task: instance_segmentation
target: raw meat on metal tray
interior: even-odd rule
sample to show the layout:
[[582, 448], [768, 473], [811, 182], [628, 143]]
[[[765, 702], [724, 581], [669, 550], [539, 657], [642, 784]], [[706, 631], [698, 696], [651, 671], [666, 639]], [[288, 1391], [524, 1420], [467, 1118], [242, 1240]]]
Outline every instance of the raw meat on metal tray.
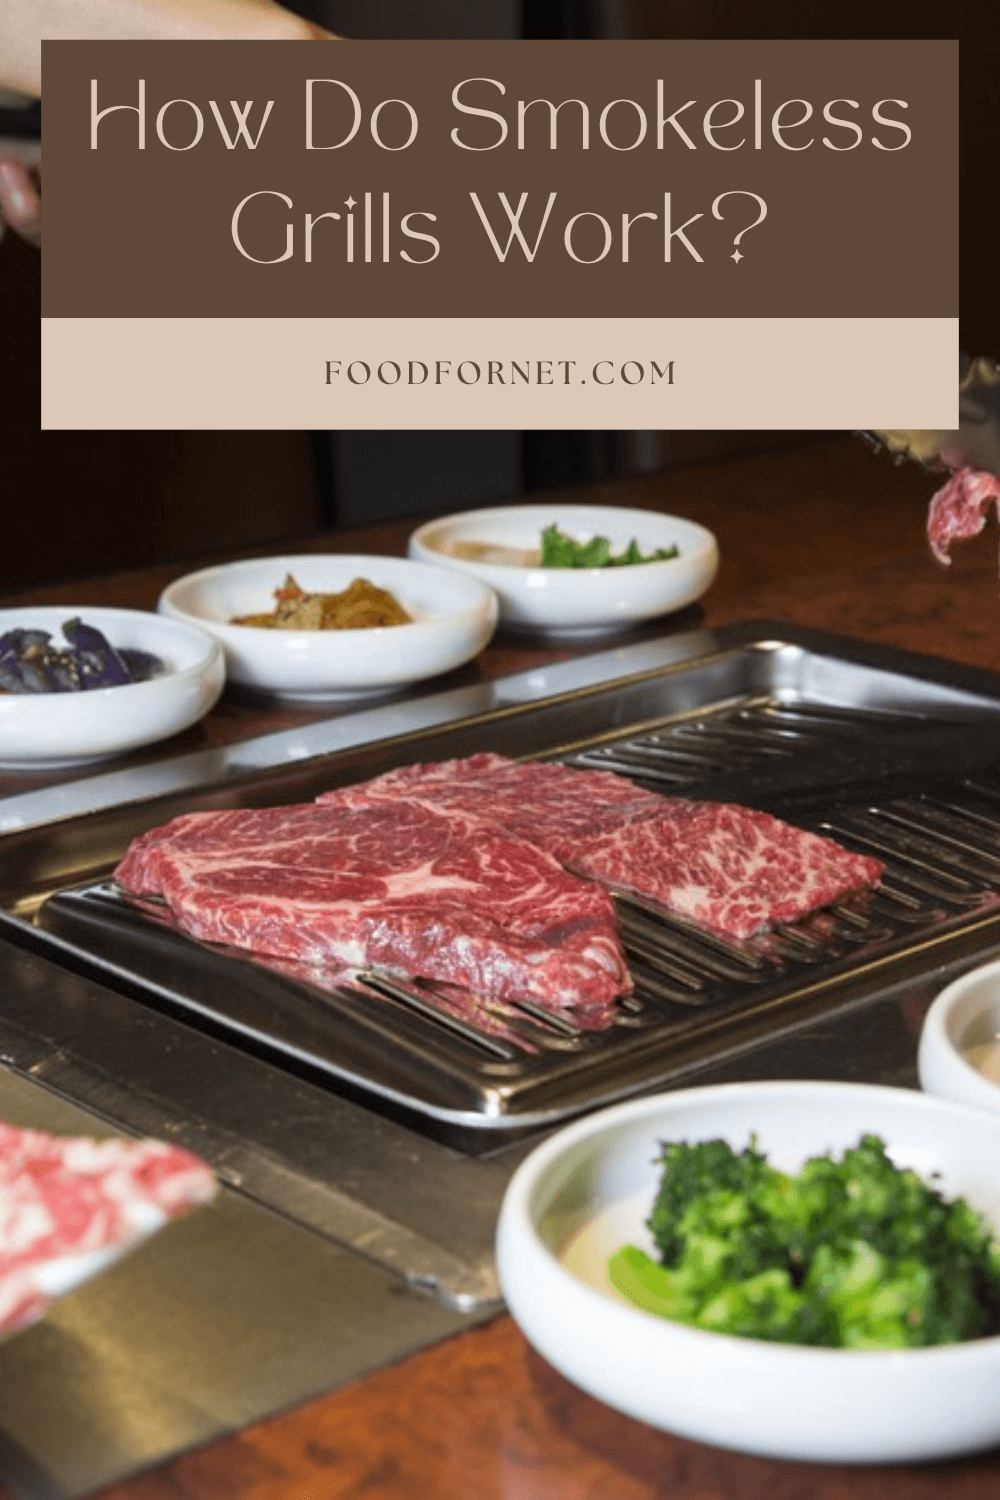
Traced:
[[405, 767], [369, 782], [324, 794], [321, 804], [362, 807], [381, 799], [419, 799], [422, 803], [479, 810], [548, 851], [568, 869], [615, 889], [634, 893], [695, 924], [739, 941], [778, 923], [790, 921], [857, 890], [877, 885], [884, 868], [879, 861], [851, 853], [832, 840], [795, 828], [767, 814], [735, 805], [700, 802], [648, 793], [614, 773], [580, 770], [556, 763], [516, 762], [501, 756], [485, 754], [435, 765]]
[[41, 1315], [52, 1298], [83, 1280], [175, 1216], [212, 1199], [217, 1187], [208, 1165], [179, 1147], [152, 1140], [66, 1138], [0, 1124], [0, 1336], [22, 1328]]
[[666, 806], [585, 841], [566, 863], [574, 870], [613, 888], [635, 893], [704, 928], [740, 940], [833, 903], [848, 893], [878, 884], [883, 868], [879, 861], [851, 853], [833, 841], [796, 828], [768, 814], [734, 805], [662, 798]]
[[941, 564], [950, 565], [950, 547], [953, 541], [976, 537], [986, 524], [988, 505], [995, 500], [1000, 508], [1000, 478], [986, 471], [979, 471], [966, 467], [955, 472], [932, 498], [928, 512], [927, 533], [933, 555]]
[[413, 802], [382, 799], [360, 808], [314, 805], [191, 814], [135, 840], [115, 873], [119, 884], [136, 894], [161, 894], [184, 929], [194, 937], [316, 965], [372, 966], [465, 987], [492, 998], [529, 999], [545, 1007], [605, 1011], [631, 984], [614, 928], [613, 902], [602, 888], [569, 875], [544, 851], [477, 815]]
[[319, 805], [364, 806], [377, 797], [411, 797], [441, 806], [479, 813], [539, 845], [565, 865], [582, 838], [619, 827], [624, 819], [661, 808], [664, 798], [645, 791], [623, 776], [608, 772], [575, 769], [557, 762], [516, 761], [495, 753], [482, 753], [467, 758], [436, 763], [405, 766], [370, 781], [321, 794]]

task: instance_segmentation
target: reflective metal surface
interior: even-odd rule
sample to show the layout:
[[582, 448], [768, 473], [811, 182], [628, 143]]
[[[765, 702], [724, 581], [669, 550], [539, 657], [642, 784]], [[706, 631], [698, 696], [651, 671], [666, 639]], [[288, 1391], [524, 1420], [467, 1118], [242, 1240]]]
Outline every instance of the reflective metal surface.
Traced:
[[482, 1151], [478, 1136], [550, 1127], [573, 1113], [667, 1082], [775, 1030], [846, 1004], [905, 973], [919, 972], [945, 948], [956, 962], [1000, 931], [1000, 783], [990, 768], [1000, 762], [1000, 696], [966, 690], [936, 664], [936, 679], [837, 639], [743, 633], [714, 641], [714, 650], [639, 674], [495, 712], [355, 753], [319, 756], [290, 770], [280, 766], [225, 794], [225, 804], [309, 800], [331, 785], [372, 772], [372, 760], [435, 759], [482, 749], [559, 757], [571, 764], [615, 770], [647, 788], [760, 806], [886, 861], [882, 888], [742, 945], [728, 944], [631, 898], [618, 898], [619, 926], [635, 987], [606, 1031], [590, 1031], [517, 1001], [456, 1015], [447, 993], [429, 984], [365, 975], [359, 988], [296, 977], [288, 967], [194, 941], [176, 929], [165, 906], [127, 900], [106, 877], [134, 831], [195, 808], [219, 805], [219, 792], [127, 805], [7, 838], [0, 845], [0, 883], [12, 933], [32, 916], [32, 940], [45, 952], [318, 1082], [368, 1092], [455, 1146]]
[[[306, 1195], [265, 1208], [254, 1196], [275, 1186], [266, 1169], [277, 1163], [319, 1200], [334, 1187], [336, 1201], [374, 1210], [384, 1222], [441, 1247], [480, 1272], [492, 1273], [492, 1235], [508, 1176], [533, 1141], [471, 1158], [418, 1135], [405, 1125], [314, 1088], [0, 940], [0, 977], [5, 997], [0, 1026], [0, 1117], [25, 1126], [95, 1134], [124, 1127], [172, 1138], [206, 1154], [229, 1186], [218, 1203], [174, 1225], [98, 1279], [55, 1306], [38, 1325], [0, 1345], [0, 1478], [31, 1500], [68, 1500], [358, 1377], [475, 1322], [365, 1257], [388, 1248], [365, 1238], [362, 1213], [315, 1234], [291, 1221]], [[916, 1087], [916, 1046], [923, 1014], [946, 975], [933, 969], [919, 981], [858, 997], [855, 1005], [706, 1067], [689, 1082], [771, 1077], [845, 1079]]]
[[126, 804], [140, 804], [181, 794], [191, 796], [212, 789], [250, 785], [262, 772], [291, 768], [304, 761], [356, 751], [363, 757], [379, 742], [400, 742], [453, 723], [497, 715], [624, 676], [662, 668], [711, 649], [713, 638], [708, 632], [692, 632], [664, 639], [627, 645], [577, 660], [538, 668], [486, 683], [408, 699], [212, 750], [198, 751], [149, 764], [100, 770], [61, 785], [0, 798], [0, 834], [72, 818]]
[[[283, 1163], [269, 1156], [266, 1143], [277, 1122], [266, 1081], [207, 1049], [206, 1041], [161, 1018], [130, 1028], [119, 997], [0, 942], [0, 980], [5, 998], [0, 1023], [0, 1117], [12, 1124], [99, 1136], [121, 1127], [182, 1141], [209, 1156], [225, 1184], [251, 1179], [250, 1191], [227, 1185], [216, 1203], [170, 1226], [106, 1273], [54, 1306], [40, 1323], [0, 1345], [0, 1480], [36, 1500], [80, 1495], [337, 1386], [470, 1325], [474, 1320], [408, 1284], [401, 1262], [391, 1271], [347, 1246], [367, 1248], [373, 1222], [388, 1223], [386, 1216], [350, 1197], [353, 1161], [405, 1183], [414, 1164], [403, 1142], [368, 1138], [368, 1152], [359, 1152], [357, 1120], [332, 1118], [322, 1100], [326, 1129], [314, 1130], [319, 1112], [293, 1090], [282, 1095], [303, 1131], [301, 1161]], [[297, 1180], [306, 1199], [310, 1170], [344, 1182], [345, 1213], [312, 1232], [287, 1216], [300, 1206], [283, 1183], [272, 1210], [255, 1199], [255, 1164]], [[392, 1225], [397, 1250], [426, 1259], [435, 1252], [418, 1232]], [[155, 1057], [161, 1083], [177, 1082], [177, 1098], [166, 1104], [149, 1091]], [[190, 1072], [200, 1081], [191, 1089], [181, 1079]]]
[[[456, 724], [433, 699], [414, 706], [433, 721], [305, 760], [269, 762], [264, 740], [245, 753], [255, 769], [216, 786], [189, 780], [191, 756], [164, 771], [160, 793], [14, 831], [0, 841], [0, 1117], [69, 1131], [121, 1128], [177, 1140], [208, 1158], [226, 1187], [220, 1203], [180, 1223], [56, 1308], [37, 1326], [0, 1347], [0, 1476], [45, 1496], [77, 1495], [346, 1381], [492, 1313], [499, 1304], [491, 1244], [498, 1206], [511, 1172], [545, 1126], [574, 1109], [670, 1083], [749, 1077], [847, 1078], [914, 1086], [917, 1037], [926, 1005], [953, 974], [1000, 953], [1000, 839], [1000, 683], [994, 676], [771, 625], [652, 644], [637, 675], [607, 681], [610, 653], [545, 676], [555, 699], [517, 678], [496, 686], [503, 705]], [[892, 875], [882, 896], [842, 908], [826, 932], [802, 923], [780, 935], [775, 971], [629, 905], [621, 910], [624, 932], [643, 982], [638, 1024], [616, 1027], [610, 1038], [475, 1062], [476, 1044], [460, 1037], [471, 1099], [487, 1065], [509, 1069], [506, 1130], [432, 1118], [412, 1090], [452, 1086], [453, 1043], [435, 1022], [391, 998], [377, 999], [386, 1046], [415, 1059], [406, 1103], [364, 1077], [324, 1069], [182, 1005], [164, 972], [128, 976], [87, 914], [68, 938], [34, 925], [34, 914], [89, 906], [68, 887], [99, 888], [131, 836], [182, 808], [289, 801], [407, 760], [465, 754], [482, 747], [615, 767], [654, 787], [742, 797], [889, 857]], [[248, 962], [223, 956], [223, 975]], [[320, 998], [308, 1000], [317, 1029]], [[335, 1005], [323, 1024], [341, 1025]]]

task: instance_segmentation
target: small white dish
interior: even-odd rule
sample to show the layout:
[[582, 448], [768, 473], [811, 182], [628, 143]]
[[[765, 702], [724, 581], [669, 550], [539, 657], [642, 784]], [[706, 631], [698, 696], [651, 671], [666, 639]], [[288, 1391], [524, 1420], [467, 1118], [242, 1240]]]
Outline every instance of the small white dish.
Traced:
[[206, 633], [151, 613], [123, 609], [62, 605], [0, 609], [0, 636], [15, 628], [48, 630], [57, 649], [68, 644], [62, 634], [63, 623], [77, 617], [100, 630], [114, 648], [149, 651], [163, 660], [165, 671], [145, 681], [78, 692], [34, 694], [0, 693], [0, 764], [10, 768], [47, 770], [112, 756], [171, 737], [200, 720], [216, 703], [224, 687], [225, 671], [221, 647]]
[[[497, 624], [497, 600], [489, 588], [478, 580], [403, 559], [369, 555], [306, 554], [255, 559], [205, 569], [176, 580], [162, 594], [158, 606], [163, 614], [209, 631], [223, 645], [229, 679], [246, 687], [297, 702], [321, 704], [370, 693], [382, 693], [447, 672], [473, 659], [488, 642]], [[290, 573], [306, 592], [340, 592], [359, 576], [392, 593], [414, 620], [412, 624], [352, 630], [289, 630], [231, 624], [232, 617], [274, 610], [274, 592]]]
[[509, 1309], [529, 1340], [550, 1363], [587, 1392], [633, 1417], [691, 1439], [772, 1457], [833, 1462], [918, 1462], [991, 1446], [1000, 1441], [1000, 1336], [927, 1349], [880, 1352], [801, 1347], [733, 1337], [676, 1324], [631, 1306], [606, 1281], [607, 1257], [627, 1242], [652, 1250], [646, 1224], [661, 1175], [655, 1161], [662, 1141], [725, 1139], [737, 1150], [746, 1147], [751, 1133], [776, 1167], [795, 1172], [807, 1157], [856, 1145], [862, 1133], [881, 1136], [894, 1162], [930, 1177], [946, 1197], [963, 1196], [995, 1225], [1000, 1224], [1000, 1118], [913, 1091], [854, 1084], [802, 1082], [763, 1082], [695, 1088], [629, 1102], [576, 1122], [542, 1143], [516, 1171], [503, 1201], [497, 1236], [498, 1270]]
[[[563, 634], [617, 633], [648, 619], [678, 610], [700, 598], [710, 585], [718, 568], [718, 548], [714, 534], [693, 522], [647, 510], [564, 504], [532, 504], [471, 511], [426, 523], [411, 535], [408, 550], [411, 558], [463, 572], [484, 582], [499, 595], [501, 620], [507, 628]], [[671, 559], [635, 565], [589, 569], [566, 569], [484, 561], [453, 555], [449, 549], [476, 543], [530, 552], [541, 549], [541, 532], [553, 524], [580, 543], [601, 535], [609, 539], [613, 554], [619, 555], [634, 538], [644, 554], [676, 546], [680, 555]]]
[[[922, 1087], [928, 1092], [945, 1098], [1000, 1112], [1000, 960], [975, 968], [943, 989], [932, 1004], [925, 1018], [918, 1050], [918, 1071]], [[991, 1063], [997, 1074], [994, 1082], [984, 1070]]]

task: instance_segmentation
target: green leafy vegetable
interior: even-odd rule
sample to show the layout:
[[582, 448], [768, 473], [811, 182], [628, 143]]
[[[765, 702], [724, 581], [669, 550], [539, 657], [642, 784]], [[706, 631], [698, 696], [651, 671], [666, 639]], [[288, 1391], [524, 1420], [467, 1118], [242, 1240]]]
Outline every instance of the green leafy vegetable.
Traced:
[[677, 546], [666, 549], [660, 548], [644, 556], [634, 538], [625, 550], [617, 556], [612, 555], [610, 541], [604, 537], [595, 537], [585, 543], [579, 543], [561, 531], [555, 523], [542, 532], [541, 566], [553, 568], [578, 568], [587, 569], [624, 566], [671, 559], [679, 556]]
[[607, 1265], [610, 1282], [636, 1306], [673, 1320], [715, 1331], [772, 1341], [860, 1349], [894, 1349], [955, 1342], [1000, 1332], [1000, 1253], [987, 1226], [962, 1198], [949, 1203], [913, 1171], [896, 1169], [878, 1137], [867, 1135], [838, 1162], [827, 1156], [808, 1160], [797, 1178], [776, 1171], [751, 1143], [741, 1154], [722, 1141], [666, 1144], [660, 1159], [664, 1172], [649, 1224], [660, 1255], [659, 1263], [631, 1245], [617, 1252]]

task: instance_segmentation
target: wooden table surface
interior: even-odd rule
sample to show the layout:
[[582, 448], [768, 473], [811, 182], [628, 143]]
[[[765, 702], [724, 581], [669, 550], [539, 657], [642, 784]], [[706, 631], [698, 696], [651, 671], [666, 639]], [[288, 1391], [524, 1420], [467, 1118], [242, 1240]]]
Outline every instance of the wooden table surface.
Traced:
[[[343, 1500], [347, 1497], [536, 1500], [650, 1500], [963, 1500], [1000, 1494], [1000, 1452], [935, 1465], [871, 1468], [779, 1462], [742, 1456], [662, 1434], [619, 1415], [577, 1391], [533, 1353], [510, 1320], [502, 1317], [352, 1386], [102, 1493], [101, 1500]], [[578, 499], [660, 509], [699, 521], [717, 533], [722, 559], [718, 579], [701, 605], [657, 626], [656, 633], [774, 617], [1000, 670], [1000, 592], [994, 531], [957, 547], [953, 567], [942, 570], [929, 556], [923, 526], [934, 479], [913, 465], [896, 466], [852, 437], [837, 437], [742, 459], [589, 488]], [[39, 590], [3, 601], [151, 607], [167, 579], [189, 569], [177, 566]], [[231, 741], [317, 717], [226, 700], [202, 726], [170, 744], [169, 752]], [[448, 679], [457, 682], [501, 675], [576, 654], [499, 636], [472, 667]], [[307, 539], [301, 549], [403, 553], [412, 521]], [[38, 777], [0, 780], [0, 793], [38, 784]]]

